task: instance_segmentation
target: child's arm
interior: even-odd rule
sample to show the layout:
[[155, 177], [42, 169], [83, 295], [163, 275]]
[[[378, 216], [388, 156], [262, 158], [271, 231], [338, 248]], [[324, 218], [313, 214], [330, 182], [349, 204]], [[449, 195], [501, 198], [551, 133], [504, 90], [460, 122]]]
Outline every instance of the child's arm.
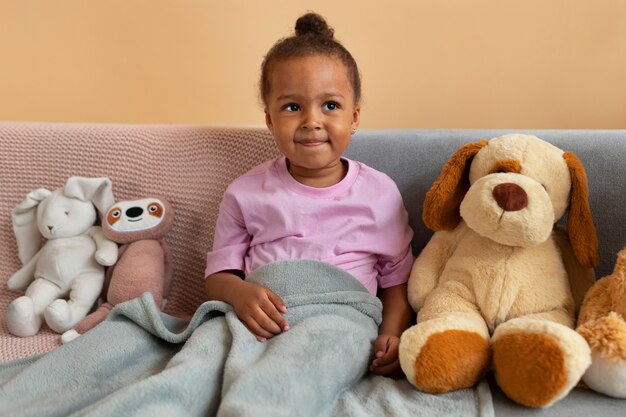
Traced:
[[288, 321], [281, 315], [288, 312], [281, 298], [269, 289], [255, 283], [248, 282], [242, 279], [233, 271], [222, 271], [207, 276], [205, 286], [206, 293], [209, 299], [222, 301], [231, 305], [238, 317], [260, 342], [289, 329]]
[[390, 287], [381, 290], [381, 299], [383, 306], [383, 319], [379, 329], [379, 335], [374, 344], [375, 357], [369, 369], [374, 373], [395, 378], [401, 378], [403, 375], [399, 362], [398, 352], [400, 337], [403, 331], [407, 329], [414, 321], [414, 314], [412, 309], [408, 302], [407, 295], [407, 285], [405, 283]]

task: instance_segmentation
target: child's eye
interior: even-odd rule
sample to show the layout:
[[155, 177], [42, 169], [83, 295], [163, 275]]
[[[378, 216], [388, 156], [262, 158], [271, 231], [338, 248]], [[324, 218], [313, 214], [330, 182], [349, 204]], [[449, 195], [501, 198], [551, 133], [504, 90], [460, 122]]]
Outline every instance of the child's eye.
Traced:
[[323, 104], [323, 109], [325, 110], [329, 110], [331, 111], [336, 109], [339, 108], [339, 104], [333, 101], [330, 101]]
[[291, 112], [295, 112], [300, 110], [300, 108], [297, 104], [291, 103], [286, 105], [282, 108], [286, 111]]

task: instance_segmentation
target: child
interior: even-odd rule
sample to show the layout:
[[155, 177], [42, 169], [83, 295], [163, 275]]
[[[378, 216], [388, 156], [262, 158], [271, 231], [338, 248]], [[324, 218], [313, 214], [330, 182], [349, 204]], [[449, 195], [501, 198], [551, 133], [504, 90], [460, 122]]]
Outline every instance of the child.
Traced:
[[343, 46], [333, 39], [333, 31], [321, 16], [311, 13], [298, 18], [295, 35], [278, 41], [264, 58], [260, 83], [260, 94], [265, 107], [266, 124], [283, 156], [258, 166], [233, 182], [224, 195], [216, 226], [213, 250], [207, 255], [206, 291], [209, 298], [230, 303], [239, 318], [260, 342], [289, 330], [289, 323], [282, 314], [288, 313], [281, 298], [269, 289], [242, 279], [258, 267], [271, 262], [290, 259], [313, 259], [334, 265], [351, 274], [375, 296], [379, 287], [383, 310], [383, 319], [374, 345], [375, 357], [370, 366], [371, 372], [396, 378], [402, 375], [398, 360], [399, 336], [412, 323], [412, 312], [406, 297], [406, 283], [414, 259], [410, 247], [412, 235], [399, 191], [391, 179], [366, 165], [341, 157], [360, 122], [360, 77], [355, 60]]

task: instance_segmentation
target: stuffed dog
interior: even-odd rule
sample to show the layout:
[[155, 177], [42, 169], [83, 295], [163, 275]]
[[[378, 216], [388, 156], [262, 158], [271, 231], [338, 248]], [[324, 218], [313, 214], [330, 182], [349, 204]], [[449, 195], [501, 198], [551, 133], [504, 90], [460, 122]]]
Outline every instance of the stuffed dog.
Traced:
[[626, 247], [619, 252], [613, 273], [597, 281], [585, 296], [580, 312], [577, 331], [587, 340], [592, 352], [592, 363], [583, 376], [583, 381], [594, 390], [618, 398], [626, 398]]
[[102, 226], [105, 237], [120, 244], [117, 264], [107, 270], [104, 293], [105, 301], [99, 308], [84, 319], [73, 328], [62, 335], [62, 343], [67, 343], [95, 326], [105, 319], [113, 307], [120, 303], [140, 296], [145, 292], [151, 292], [157, 306], [162, 308], [169, 293], [173, 271], [171, 251], [163, 238], [172, 227], [174, 215], [173, 209], [169, 202], [162, 198], [145, 198], [137, 200], [123, 201], [114, 204], [107, 212]]
[[[10, 290], [16, 291], [28, 287], [25, 294], [11, 302], [5, 317], [8, 330], [16, 336], [31, 336], [38, 332], [44, 318], [50, 328], [59, 333], [64, 332], [86, 316], [100, 294], [104, 280], [104, 267], [115, 263], [117, 259], [117, 245], [105, 238], [100, 227], [94, 225], [98, 217], [96, 209], [101, 213], [114, 202], [110, 180], [105, 178], [70, 177], [63, 188], [52, 191], [42, 188], [33, 191], [13, 210], [12, 217], [14, 230], [18, 246], [18, 254], [24, 266], [9, 278], [7, 285]], [[47, 240], [41, 247], [42, 237]], [[59, 311], [65, 312], [61, 318]], [[69, 301], [64, 300], [68, 295]]]
[[[468, 144], [460, 148], [445, 165], [440, 176], [427, 193], [424, 204], [423, 221], [435, 234], [415, 261], [408, 284], [409, 301], [417, 313], [417, 324], [403, 332], [400, 345], [400, 362], [407, 379], [420, 390], [437, 393], [473, 386], [491, 365], [499, 385], [508, 397], [525, 406], [546, 407], [565, 396], [576, 384], [590, 363], [590, 350], [584, 339], [574, 331], [575, 297], [579, 300], [594, 280], [593, 266], [598, 262], [596, 235], [589, 208], [586, 175], [582, 164], [577, 157], [533, 136], [514, 134]], [[567, 233], [555, 230], [554, 225], [568, 209]]]

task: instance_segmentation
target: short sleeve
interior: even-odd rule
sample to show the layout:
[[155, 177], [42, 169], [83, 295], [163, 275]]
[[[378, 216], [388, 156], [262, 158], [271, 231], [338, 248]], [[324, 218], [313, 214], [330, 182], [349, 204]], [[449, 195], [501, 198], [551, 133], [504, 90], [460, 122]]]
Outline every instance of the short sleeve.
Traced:
[[247, 231], [241, 210], [232, 195], [227, 192], [224, 196], [220, 204], [218, 216], [215, 228], [215, 232], [213, 246], [212, 250], [207, 254], [207, 260], [205, 272], [205, 277], [214, 273], [225, 270], [244, 270], [244, 259], [248, 251], [251, 238]]
[[378, 254], [378, 260], [376, 267], [378, 274], [378, 288], [386, 288], [407, 282], [414, 260], [411, 245], [411, 241], [413, 237], [413, 232], [408, 222], [408, 214], [406, 210], [400, 193], [395, 183], [389, 178], [385, 176], [388, 182], [384, 193], [379, 190], [380, 196], [384, 195], [384, 205], [380, 206], [379, 238], [384, 244]]
[[379, 288], [387, 288], [407, 282], [409, 277], [412, 266], [414, 261], [414, 257], [409, 243], [403, 253], [396, 258], [381, 257], [377, 265], [377, 269], [379, 273], [378, 284]]

